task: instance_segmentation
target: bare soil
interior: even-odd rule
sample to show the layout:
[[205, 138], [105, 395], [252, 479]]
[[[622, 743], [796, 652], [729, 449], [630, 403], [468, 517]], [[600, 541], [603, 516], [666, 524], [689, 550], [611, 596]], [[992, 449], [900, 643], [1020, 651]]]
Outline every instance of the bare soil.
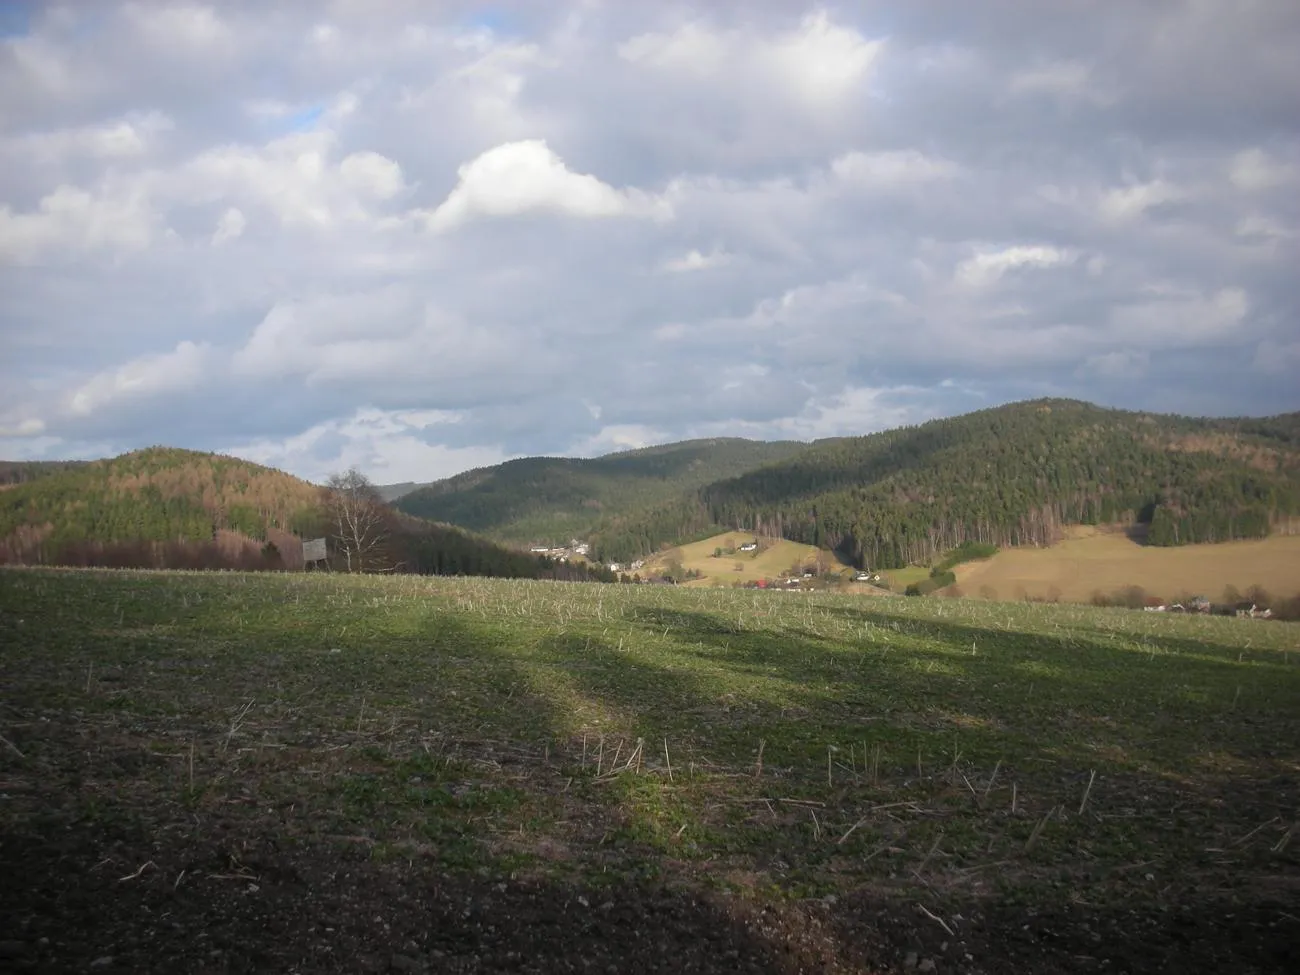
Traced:
[[37, 972], [112, 971], [151, 972], [720, 972], [827, 973], [915, 971], [954, 972], [1292, 972], [1300, 968], [1300, 922], [1266, 905], [1235, 909], [1188, 903], [1174, 910], [1112, 911], [1102, 907], [1010, 908], [977, 904], [930, 918], [915, 904], [884, 901], [865, 892], [822, 901], [765, 903], [678, 886], [621, 880], [599, 885], [499, 879], [446, 871], [418, 858], [380, 862], [357, 844], [335, 846], [287, 842], [271, 817], [149, 833], [127, 825], [68, 825], [42, 834], [5, 835], [0, 843], [0, 872], [6, 877], [0, 910], [7, 921], [0, 947], [0, 970]]

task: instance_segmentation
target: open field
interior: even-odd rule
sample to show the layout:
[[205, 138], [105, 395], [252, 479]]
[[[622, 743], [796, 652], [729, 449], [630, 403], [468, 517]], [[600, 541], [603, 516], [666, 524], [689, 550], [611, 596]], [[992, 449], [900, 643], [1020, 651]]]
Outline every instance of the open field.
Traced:
[[1300, 535], [1279, 535], [1260, 540], [1167, 548], [1141, 546], [1120, 533], [1077, 527], [1064, 542], [1045, 548], [1005, 549], [988, 561], [963, 564], [955, 569], [959, 587], [966, 596], [986, 595], [993, 599], [1054, 598], [1072, 602], [1086, 602], [1098, 590], [1107, 595], [1124, 586], [1136, 585], [1161, 598], [1172, 600], [1180, 594], [1200, 594], [1217, 601], [1228, 584], [1242, 592], [1257, 584], [1275, 596], [1288, 597], [1300, 592]]
[[1295, 971], [1300, 932], [1300, 629], [1292, 624], [1031, 604], [459, 579], [1, 570], [0, 583], [0, 911], [7, 920], [0, 961], [38, 971], [607, 971], [882, 972]]
[[898, 593], [904, 592], [909, 585], [916, 583], [922, 583], [930, 577], [930, 568], [922, 566], [908, 566], [903, 568], [880, 570], [880, 574], [888, 581], [891, 591]]
[[[731, 531], [696, 542], [678, 546], [647, 560], [646, 570], [662, 569], [671, 558], [677, 558], [685, 569], [699, 571], [703, 577], [688, 584], [696, 587], [729, 586], [766, 579], [773, 580], [787, 573], [796, 565], [802, 566], [816, 564], [820, 553], [816, 547], [782, 539], [759, 538], [750, 532]], [[760, 541], [763, 550], [752, 553], [737, 552], [718, 558], [714, 554], [717, 549], [738, 548], [742, 543]], [[821, 557], [829, 562], [833, 569], [843, 574], [851, 573], [852, 567], [840, 563], [830, 552], [822, 552]]]

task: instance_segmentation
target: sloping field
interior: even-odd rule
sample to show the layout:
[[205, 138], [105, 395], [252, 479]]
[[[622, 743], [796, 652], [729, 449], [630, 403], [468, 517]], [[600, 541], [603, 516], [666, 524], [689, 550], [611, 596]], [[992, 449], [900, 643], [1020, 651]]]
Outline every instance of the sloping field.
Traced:
[[648, 587], [426, 578], [0, 570], [0, 962], [19, 970], [169, 972], [985, 972], [1275, 972], [1300, 970], [1300, 656], [1294, 624], [1031, 604]]
[[[684, 568], [700, 572], [703, 577], [688, 584], [695, 586], [729, 586], [766, 579], [775, 580], [797, 566], [816, 565], [820, 552], [816, 547], [781, 539], [760, 539], [751, 533], [735, 531], [717, 535], [704, 540], [679, 546], [646, 561], [649, 570], [660, 569], [675, 557]], [[717, 549], [736, 549], [747, 542], [759, 542], [761, 550], [756, 552], [739, 552], [715, 558]], [[851, 571], [851, 567], [839, 562], [832, 554], [823, 552], [820, 557], [835, 571], [843, 573]]]
[[1101, 532], [1095, 529], [1076, 529], [1067, 541], [1045, 548], [1004, 549], [991, 559], [956, 567], [957, 583], [965, 595], [997, 599], [1050, 598], [1086, 603], [1097, 590], [1107, 595], [1122, 587], [1136, 585], [1153, 595], [1172, 600], [1182, 594], [1199, 594], [1216, 601], [1229, 584], [1242, 592], [1257, 584], [1275, 596], [1290, 597], [1300, 592], [1300, 535], [1275, 536], [1262, 540], [1166, 548], [1140, 546], [1120, 533]]

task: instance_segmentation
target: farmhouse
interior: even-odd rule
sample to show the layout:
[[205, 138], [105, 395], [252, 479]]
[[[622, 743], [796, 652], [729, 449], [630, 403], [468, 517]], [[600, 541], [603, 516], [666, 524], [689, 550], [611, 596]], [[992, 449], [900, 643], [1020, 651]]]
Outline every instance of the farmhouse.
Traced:
[[741, 552], [749, 552], [756, 551], [758, 547], [757, 542], [751, 541], [740, 545], [738, 549]]

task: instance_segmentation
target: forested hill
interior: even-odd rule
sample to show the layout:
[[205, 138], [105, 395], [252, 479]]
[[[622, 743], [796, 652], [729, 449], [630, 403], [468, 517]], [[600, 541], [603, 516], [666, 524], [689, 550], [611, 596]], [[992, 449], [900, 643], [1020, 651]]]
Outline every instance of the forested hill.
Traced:
[[0, 493], [0, 540], [11, 557], [49, 559], [59, 550], [81, 543], [173, 542], [203, 542], [212, 540], [215, 532], [226, 530], [257, 540], [267, 540], [271, 532], [293, 533], [297, 520], [316, 506], [319, 488], [290, 475], [231, 457], [156, 446], [108, 459], [52, 470]]
[[603, 518], [622, 517], [665, 502], [710, 483], [792, 457], [809, 446], [798, 442], [760, 442], [731, 438], [690, 441], [611, 454], [593, 459], [528, 458], [470, 471], [407, 493], [393, 502], [400, 510], [417, 516], [462, 526], [505, 542], [520, 544], [544, 543], [563, 544], [573, 537], [584, 538]]
[[1261, 419], [1198, 419], [1110, 410], [1075, 401], [1043, 400], [1019, 403], [868, 436], [819, 441], [785, 461], [707, 485], [634, 517], [610, 520], [593, 538], [600, 556], [622, 560], [724, 526], [764, 532], [835, 549], [858, 564], [887, 567], [923, 560], [968, 540], [1005, 545], [1051, 542], [1066, 524], [1146, 522], [1149, 544], [1170, 545], [1264, 536], [1279, 523], [1300, 514], [1300, 413]]
[[[300, 536], [330, 535], [321, 511], [321, 488], [288, 474], [231, 457], [171, 448], [148, 448], [112, 459], [73, 464], [3, 465], [0, 470], [17, 472], [0, 496], [0, 563], [95, 565], [197, 568], [293, 568], [301, 566]], [[397, 569], [422, 573], [496, 575], [518, 577], [605, 578], [609, 573], [558, 564], [504, 547], [462, 529], [395, 515], [390, 524], [389, 562]]]

